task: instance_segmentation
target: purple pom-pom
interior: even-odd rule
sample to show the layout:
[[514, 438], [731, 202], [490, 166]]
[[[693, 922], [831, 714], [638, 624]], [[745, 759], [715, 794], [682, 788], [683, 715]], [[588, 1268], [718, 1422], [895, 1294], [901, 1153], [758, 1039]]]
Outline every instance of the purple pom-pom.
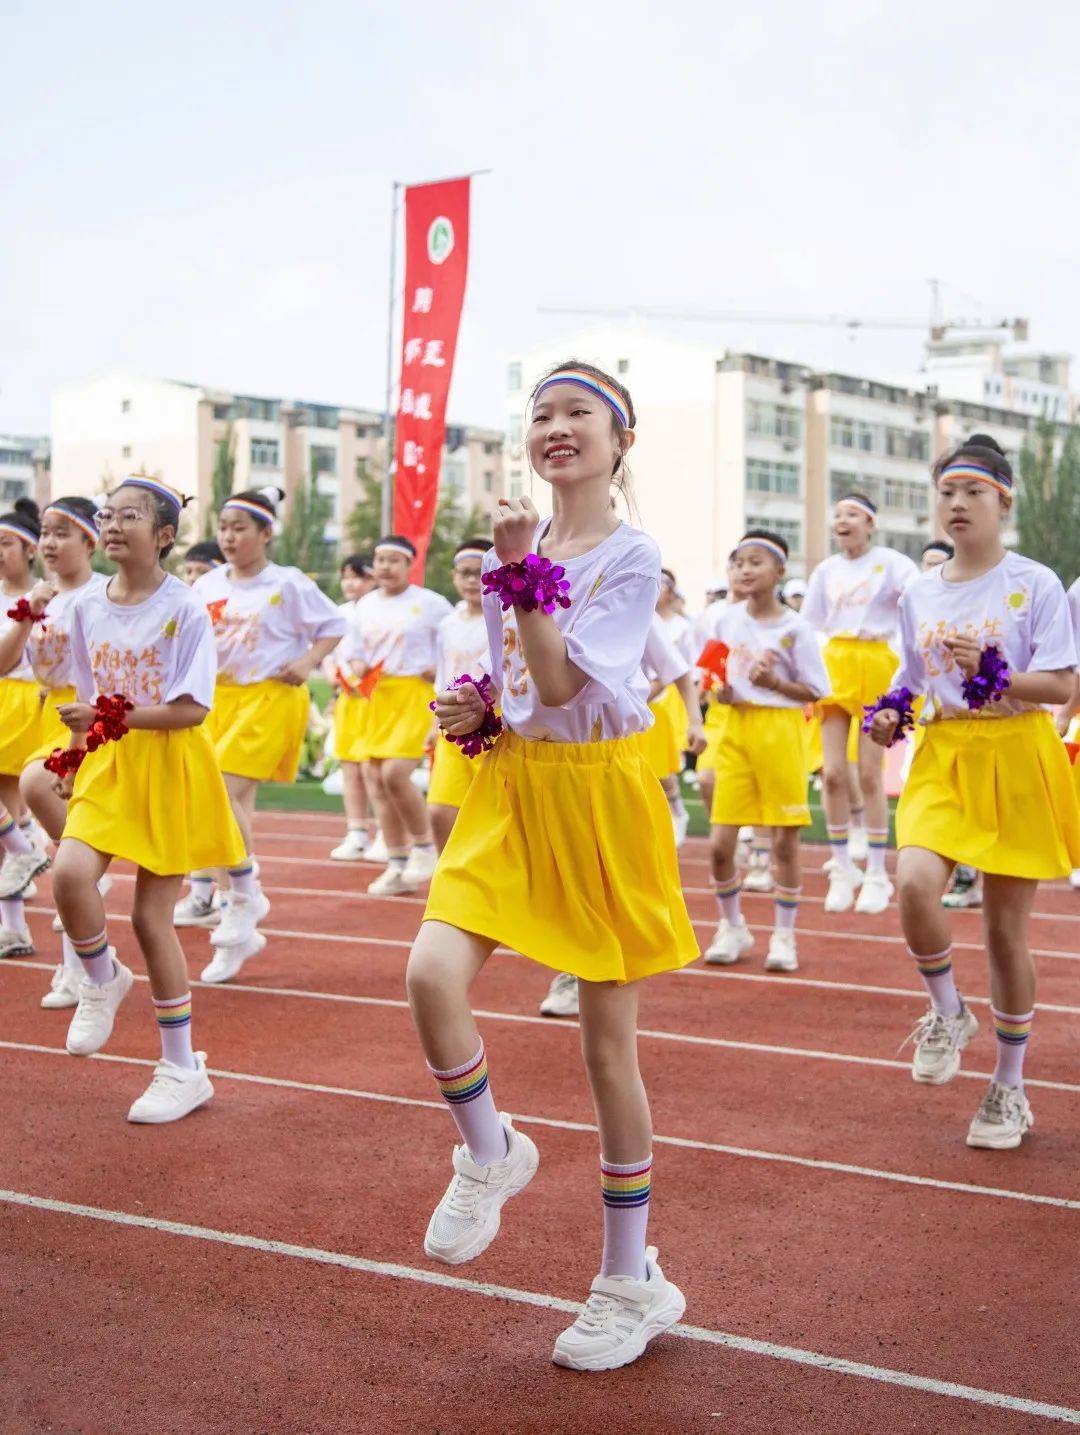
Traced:
[[1011, 684], [1011, 674], [1007, 661], [997, 645], [991, 644], [982, 650], [979, 666], [975, 674], [964, 679], [962, 686], [962, 695], [968, 707], [973, 710], [978, 710], [1000, 699]]
[[864, 718], [861, 726], [864, 733], [870, 733], [873, 717], [880, 711], [895, 711], [899, 720], [889, 747], [901, 740], [914, 726], [913, 694], [908, 687], [900, 687], [886, 693], [873, 704], [864, 706]]
[[535, 553], [529, 553], [521, 563], [510, 563], [481, 576], [485, 593], [496, 593], [504, 611], [514, 606], [530, 611], [540, 608], [547, 613], [552, 614], [556, 607], [569, 608], [571, 601], [569, 595], [570, 583], [565, 578], [565, 568]]
[[[485, 704], [485, 714], [480, 726], [468, 734], [456, 735], [443, 731], [446, 740], [459, 746], [467, 757], [472, 758], [492, 748], [503, 729], [502, 720], [495, 710], [495, 698], [489, 675], [485, 674], [476, 679], [465, 673], [449, 683], [447, 687], [451, 690], [470, 684], [474, 686]], [[432, 711], [436, 705], [433, 701], [429, 706]]]

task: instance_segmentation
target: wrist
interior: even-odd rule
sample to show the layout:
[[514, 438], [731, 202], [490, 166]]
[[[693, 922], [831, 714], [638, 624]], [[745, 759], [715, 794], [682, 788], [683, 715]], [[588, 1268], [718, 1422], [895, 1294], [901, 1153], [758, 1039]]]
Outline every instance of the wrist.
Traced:
[[485, 594], [494, 593], [498, 598], [504, 611], [513, 606], [525, 612], [540, 610], [552, 615], [556, 607], [569, 608], [571, 601], [569, 595], [570, 583], [565, 577], [565, 568], [530, 551], [519, 560], [509, 561], [499, 568], [482, 575]]

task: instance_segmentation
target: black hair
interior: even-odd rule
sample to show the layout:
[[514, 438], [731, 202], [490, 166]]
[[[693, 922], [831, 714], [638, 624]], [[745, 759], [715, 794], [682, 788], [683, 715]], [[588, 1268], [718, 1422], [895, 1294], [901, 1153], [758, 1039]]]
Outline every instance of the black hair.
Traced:
[[12, 525], [22, 531], [23, 541], [29, 546], [36, 546], [40, 536], [40, 509], [35, 501], [27, 497], [21, 497], [15, 500], [12, 512], [0, 516], [0, 523]]
[[224, 555], [218, 544], [214, 541], [210, 540], [195, 543], [190, 545], [183, 555], [184, 561], [201, 562], [213, 565], [221, 565], [225, 563]]
[[[97, 504], [91, 499], [82, 495], [61, 496], [52, 500], [46, 505], [46, 512], [52, 510], [75, 517], [98, 530]], [[84, 535], [89, 542], [88, 535]]]
[[261, 511], [251, 514], [255, 522], [265, 527], [272, 527], [280, 505], [286, 497], [284, 490], [275, 486], [270, 486], [257, 490], [246, 490], [230, 495], [230, 499], [241, 499]]
[[980, 432], [971, 435], [961, 443], [938, 458], [932, 466], [931, 473], [935, 485], [939, 482], [943, 471], [952, 464], [965, 459], [986, 468], [1011, 490], [1014, 483], [1013, 471], [1002, 447], [992, 436]]
[[672, 587], [677, 586], [676, 576], [672, 570], [666, 567], [662, 567], [660, 571], [662, 578], [666, 578], [669, 580]]
[[746, 531], [739, 543], [755, 539], [764, 539], [777, 546], [783, 551], [785, 563], [789, 555], [789, 546], [786, 540], [775, 532], [762, 528], [754, 528]]
[[866, 495], [857, 491], [849, 491], [836, 500], [837, 503], [848, 501], [854, 501], [866, 506], [870, 510], [872, 514], [877, 515], [877, 505]]
[[953, 544], [947, 540], [940, 539], [928, 542], [922, 550], [921, 556], [925, 557], [927, 553], [938, 551], [942, 552], [948, 560], [955, 556], [955, 549]]
[[[192, 499], [177, 493], [174, 500], [134, 481], [133, 486], [146, 495], [150, 504], [152, 518], [156, 531], [170, 525], [174, 530], [174, 539], [161, 548], [158, 555], [160, 562], [172, 552], [179, 529], [181, 513]], [[126, 486], [130, 481], [149, 477], [144, 474], [130, 474], [117, 484], [114, 493]], [[159, 478], [155, 482], [164, 483]]]
[[479, 537], [474, 537], [465, 540], [456, 547], [454, 554], [455, 563], [460, 553], [471, 550], [479, 550], [485, 553], [494, 547], [492, 540]]
[[406, 548], [414, 558], [416, 554], [416, 549], [413, 543], [406, 536], [395, 534], [388, 534], [379, 539], [375, 546], [377, 550], [380, 545], [387, 544], [392, 544]]
[[[599, 380], [613, 388], [623, 401], [629, 420], [628, 425], [624, 426], [617, 414], [611, 409], [612, 429], [622, 448], [627, 430], [636, 428], [636, 414], [631, 396], [626, 386], [598, 366], [571, 358], [556, 365], [545, 374], [534, 387], [530, 399], [534, 402], [538, 390], [550, 380], [565, 372], [578, 371]], [[612, 475], [617, 491], [626, 499], [629, 507], [632, 501], [629, 487], [629, 474], [625, 464], [625, 454], [621, 451], [613, 467]]]
[[370, 577], [372, 572], [372, 554], [364, 552], [365, 553], [354, 553], [347, 556], [342, 560], [339, 566], [339, 573], [350, 572], [358, 577]]

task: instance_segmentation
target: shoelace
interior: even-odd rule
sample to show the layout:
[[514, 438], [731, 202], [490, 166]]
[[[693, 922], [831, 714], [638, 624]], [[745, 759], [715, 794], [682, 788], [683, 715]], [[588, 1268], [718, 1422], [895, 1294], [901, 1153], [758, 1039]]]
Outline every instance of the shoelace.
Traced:
[[577, 978], [571, 974], [565, 973], [560, 973], [556, 980], [555, 989], [557, 993], [564, 994], [571, 989], [577, 990]]
[[935, 1010], [931, 1010], [921, 1018], [913, 1030], [897, 1049], [897, 1055], [913, 1042], [918, 1046], [934, 1051], [947, 1050], [951, 1043], [951, 1038], [948, 1028], [947, 1020]]
[[627, 1313], [623, 1303], [613, 1296], [596, 1293], [591, 1293], [576, 1323], [587, 1330], [594, 1331], [602, 1331], [615, 1316]]
[[465, 1175], [458, 1173], [445, 1200], [445, 1208], [449, 1213], [470, 1220], [474, 1213], [474, 1207], [482, 1188], [482, 1184]]
[[1005, 1087], [998, 1085], [992, 1085], [983, 1100], [978, 1114], [980, 1119], [1003, 1124], [1008, 1113], [1009, 1097]]

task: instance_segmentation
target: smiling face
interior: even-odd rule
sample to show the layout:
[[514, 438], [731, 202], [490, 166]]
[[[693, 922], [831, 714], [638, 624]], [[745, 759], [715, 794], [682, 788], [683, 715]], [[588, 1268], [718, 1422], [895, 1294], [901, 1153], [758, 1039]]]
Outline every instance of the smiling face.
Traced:
[[936, 495], [936, 515], [939, 525], [948, 535], [957, 548], [975, 547], [1000, 536], [1001, 527], [1010, 507], [1010, 500], [988, 483], [963, 477], [951, 478], [945, 475], [938, 481]]
[[152, 499], [146, 490], [136, 487], [123, 486], [110, 495], [106, 506], [99, 511], [99, 520], [102, 550], [109, 559], [122, 567], [125, 563], [142, 564], [155, 560], [163, 548], [175, 540], [175, 525], [158, 526]]
[[527, 437], [527, 449], [530, 465], [539, 476], [556, 487], [601, 478], [610, 479], [621, 455], [632, 445], [635, 436], [632, 430], [618, 432], [619, 427], [610, 408], [601, 398], [577, 384], [556, 382], [544, 389], [535, 403]]
[[863, 552], [870, 544], [875, 521], [868, 511], [860, 504], [847, 500], [841, 500], [835, 507], [832, 525], [833, 534], [841, 551], [846, 552]]
[[56, 509], [47, 509], [42, 520], [42, 531], [39, 549], [43, 564], [50, 574], [64, 580], [72, 579], [89, 570], [91, 556], [95, 547], [83, 530], [61, 511]]
[[217, 541], [227, 561], [240, 569], [250, 568], [260, 563], [266, 556], [268, 546], [272, 536], [272, 526], [269, 522], [265, 523], [243, 509], [226, 507], [222, 510], [218, 519]]
[[741, 597], [762, 597], [775, 590], [783, 575], [783, 568], [773, 554], [757, 543], [744, 547], [740, 547], [733, 556], [731, 567], [731, 581], [739, 591]]

